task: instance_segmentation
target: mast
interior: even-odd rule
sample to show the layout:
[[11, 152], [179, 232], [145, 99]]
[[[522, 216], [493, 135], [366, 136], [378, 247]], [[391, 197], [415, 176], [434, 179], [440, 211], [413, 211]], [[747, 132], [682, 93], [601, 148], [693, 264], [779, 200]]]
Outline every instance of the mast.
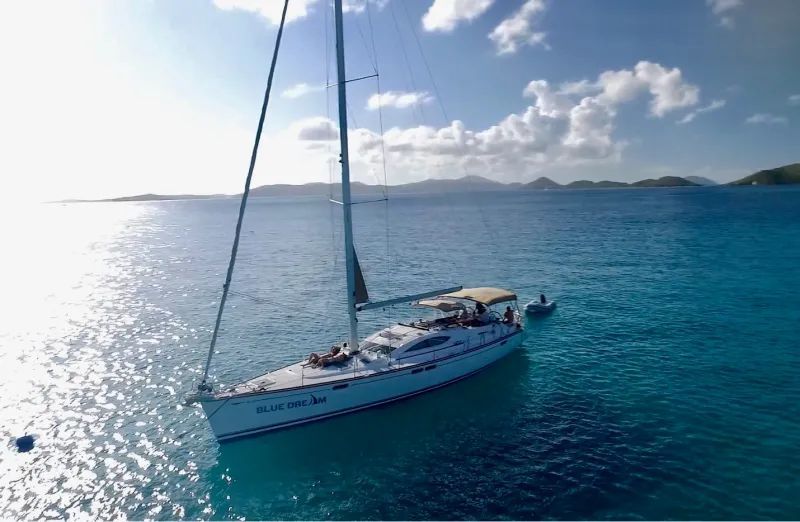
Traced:
[[336, 41], [339, 127], [340, 131], [340, 160], [342, 168], [341, 177], [346, 270], [347, 292], [347, 304], [349, 320], [349, 344], [351, 348], [357, 348], [359, 344], [357, 328], [355, 282], [355, 254], [353, 242], [349, 160], [346, 94], [346, 82], [343, 27], [342, 0], [334, 0], [334, 9]]

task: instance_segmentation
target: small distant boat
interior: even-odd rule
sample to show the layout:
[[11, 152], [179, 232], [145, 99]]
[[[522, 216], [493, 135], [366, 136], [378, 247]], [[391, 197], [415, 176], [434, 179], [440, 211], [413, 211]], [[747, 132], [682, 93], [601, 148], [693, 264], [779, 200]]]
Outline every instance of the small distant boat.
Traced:
[[534, 300], [525, 305], [525, 312], [530, 314], [537, 315], [542, 315], [550, 313], [556, 308], [556, 303], [552, 301], [542, 303], [542, 302], [538, 300]]

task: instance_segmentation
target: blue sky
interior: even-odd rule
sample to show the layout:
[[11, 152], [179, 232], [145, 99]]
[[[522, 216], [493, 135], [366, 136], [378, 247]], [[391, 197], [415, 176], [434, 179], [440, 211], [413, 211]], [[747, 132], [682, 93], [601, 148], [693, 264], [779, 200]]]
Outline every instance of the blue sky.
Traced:
[[[362, 0], [349, 0], [346, 27], [349, 77], [373, 73], [371, 40], [374, 36], [383, 97], [378, 99], [375, 79], [350, 84], [349, 99], [354, 178], [369, 182], [383, 178], [378, 113], [382, 112], [389, 184], [474, 174], [504, 181], [528, 181], [543, 175], [562, 182], [578, 179], [634, 180], [668, 174], [703, 175], [725, 182], [758, 169], [799, 161], [800, 125], [800, 3], [793, 0], [600, 1], [587, 0], [370, 0], [369, 15]], [[190, 193], [238, 192], [246, 170], [282, 1], [276, 0], [84, 0], [72, 2], [9, 2], [0, 7], [0, 57], [6, 66], [0, 137], [7, 148], [0, 161], [7, 193], [37, 194], [40, 198], [101, 197], [146, 192]], [[328, 181], [331, 157], [337, 154], [335, 92], [329, 92], [330, 112], [326, 111], [326, 0], [290, 0], [290, 21], [286, 29], [255, 183]], [[431, 76], [414, 38], [419, 39]]]

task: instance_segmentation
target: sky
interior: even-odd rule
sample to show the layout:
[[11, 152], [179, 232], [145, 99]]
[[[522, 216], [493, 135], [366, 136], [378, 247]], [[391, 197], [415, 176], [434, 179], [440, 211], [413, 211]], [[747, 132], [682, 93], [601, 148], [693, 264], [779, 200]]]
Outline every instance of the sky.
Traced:
[[[760, 169], [800, 161], [800, 3], [795, 0], [614, 0], [345, 0], [347, 77], [380, 76], [348, 83], [349, 131], [353, 180], [396, 184], [425, 179], [478, 175], [504, 182], [528, 182], [542, 175], [563, 183], [578, 179], [630, 181], [666, 175], [699, 175], [726, 182]], [[18, 0], [0, 3], [0, 60], [4, 72], [0, 85], [0, 165], [4, 199], [41, 200], [111, 197], [144, 193], [240, 193], [245, 178], [282, 6], [282, 0]], [[291, 0], [253, 185], [323, 181], [337, 177], [338, 131], [335, 90], [324, 86], [336, 82], [331, 7], [327, 0]]]

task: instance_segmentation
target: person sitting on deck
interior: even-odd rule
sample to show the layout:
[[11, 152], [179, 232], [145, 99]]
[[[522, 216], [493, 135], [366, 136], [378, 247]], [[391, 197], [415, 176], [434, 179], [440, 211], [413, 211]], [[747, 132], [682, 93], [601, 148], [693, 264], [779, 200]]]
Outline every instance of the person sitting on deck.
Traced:
[[503, 323], [506, 324], [513, 324], [515, 320], [514, 313], [511, 307], [507, 305], [503, 318]]
[[481, 303], [477, 303], [475, 310], [474, 318], [476, 325], [483, 325], [488, 323], [490, 319], [489, 312], [487, 308]]
[[547, 302], [546, 298], [544, 294], [540, 294], [540, 304], [547, 304]]
[[330, 351], [322, 355], [315, 353], [311, 353], [308, 357], [308, 363], [313, 367], [319, 367], [321, 368], [328, 364], [344, 361], [347, 357], [347, 356], [342, 350], [340, 346], [335, 345], [331, 347]]

